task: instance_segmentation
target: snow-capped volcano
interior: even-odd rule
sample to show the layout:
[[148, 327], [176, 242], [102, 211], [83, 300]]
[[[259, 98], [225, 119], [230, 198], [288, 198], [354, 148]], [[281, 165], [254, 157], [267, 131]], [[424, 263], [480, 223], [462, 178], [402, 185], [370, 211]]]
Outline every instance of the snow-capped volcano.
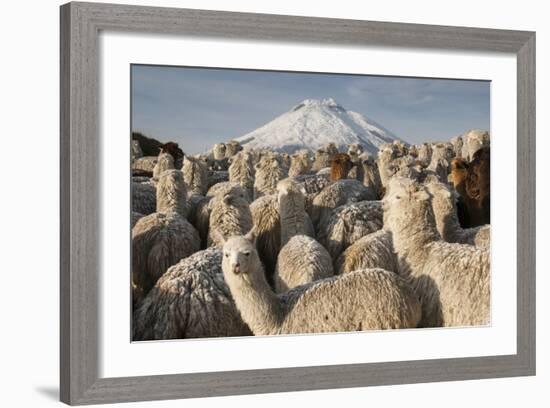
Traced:
[[386, 129], [359, 113], [347, 110], [331, 98], [321, 100], [307, 99], [265, 125], [243, 136], [236, 139], [244, 145], [251, 148], [269, 148], [276, 151], [290, 153], [303, 148], [314, 150], [331, 142], [336, 144], [340, 151], [346, 151], [349, 144], [358, 143], [362, 145], [366, 151], [375, 155], [380, 145], [400, 139]]

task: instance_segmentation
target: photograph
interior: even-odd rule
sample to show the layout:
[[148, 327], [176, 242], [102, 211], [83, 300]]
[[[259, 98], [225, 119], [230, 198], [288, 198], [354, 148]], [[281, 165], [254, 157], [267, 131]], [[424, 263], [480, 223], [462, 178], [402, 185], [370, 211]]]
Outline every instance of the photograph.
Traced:
[[130, 64], [131, 134], [129, 138], [131, 189], [130, 239], [131, 243], [131, 338], [132, 342], [202, 338], [311, 334], [384, 330], [491, 326], [490, 149], [491, 80], [406, 77], [394, 76]]

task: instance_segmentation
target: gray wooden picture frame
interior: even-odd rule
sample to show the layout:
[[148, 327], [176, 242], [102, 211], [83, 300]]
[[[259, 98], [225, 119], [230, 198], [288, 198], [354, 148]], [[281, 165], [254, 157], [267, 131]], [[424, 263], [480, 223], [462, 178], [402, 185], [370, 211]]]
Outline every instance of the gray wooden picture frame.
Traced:
[[[60, 381], [61, 401], [70, 404], [87, 404], [307, 390], [534, 375], [535, 371], [535, 33], [531, 32], [287, 16], [89, 3], [69, 3], [61, 7], [61, 66], [60, 107], [61, 232]], [[100, 238], [98, 200], [100, 192], [98, 164], [101, 160], [99, 147], [98, 36], [101, 30], [216, 37], [361, 46], [370, 45], [513, 53], [517, 56], [517, 349], [516, 355], [289, 368], [118, 378], [100, 378], [98, 374], [99, 262]]]

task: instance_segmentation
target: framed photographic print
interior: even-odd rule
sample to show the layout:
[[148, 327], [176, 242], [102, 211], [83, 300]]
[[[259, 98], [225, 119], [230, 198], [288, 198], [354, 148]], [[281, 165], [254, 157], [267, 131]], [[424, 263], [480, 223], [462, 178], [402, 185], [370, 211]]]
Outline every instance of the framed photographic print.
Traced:
[[69, 405], [230, 395], [528, 375], [535, 374], [535, 36], [530, 32], [71, 2], [61, 7], [61, 399]]

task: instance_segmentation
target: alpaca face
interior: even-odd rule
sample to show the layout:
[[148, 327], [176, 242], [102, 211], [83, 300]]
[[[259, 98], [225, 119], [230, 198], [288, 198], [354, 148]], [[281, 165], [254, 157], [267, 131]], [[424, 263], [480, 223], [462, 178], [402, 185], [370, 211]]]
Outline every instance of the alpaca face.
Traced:
[[432, 196], [433, 204], [439, 210], [450, 211], [454, 211], [453, 201], [455, 197], [452, 192], [448, 186], [440, 182], [432, 180], [426, 184], [427, 189]]
[[419, 227], [428, 219], [433, 221], [433, 213], [431, 209], [430, 195], [426, 192], [425, 188], [419, 185], [412, 180], [400, 177], [395, 177], [390, 181], [388, 191], [383, 201], [384, 217], [384, 226], [394, 233], [404, 231], [412, 227]]
[[287, 195], [291, 193], [300, 193], [305, 194], [305, 190], [299, 183], [294, 180], [290, 178], [289, 178], [281, 180], [277, 184], [277, 189], [279, 196], [283, 195]]
[[228, 283], [237, 282], [244, 280], [248, 281], [252, 278], [249, 275], [253, 274], [258, 268], [259, 260], [255, 245], [253, 241], [245, 236], [234, 236], [225, 241], [223, 248], [222, 268], [224, 276]]

